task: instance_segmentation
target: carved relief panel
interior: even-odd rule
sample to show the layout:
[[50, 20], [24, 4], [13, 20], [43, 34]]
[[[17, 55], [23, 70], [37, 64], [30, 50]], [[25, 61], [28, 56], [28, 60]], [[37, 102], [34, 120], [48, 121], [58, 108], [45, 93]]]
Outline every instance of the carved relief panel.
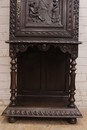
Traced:
[[26, 13], [27, 11], [26, 16], [26, 20], [27, 26], [59, 26], [60, 28], [61, 24], [61, 8], [60, 1], [58, 0], [27, 0], [26, 5]]

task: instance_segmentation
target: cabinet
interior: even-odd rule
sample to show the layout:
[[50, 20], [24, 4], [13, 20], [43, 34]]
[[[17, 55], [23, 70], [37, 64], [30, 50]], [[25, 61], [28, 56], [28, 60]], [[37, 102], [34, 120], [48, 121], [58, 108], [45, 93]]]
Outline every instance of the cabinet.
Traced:
[[76, 59], [78, 56], [78, 45], [82, 43], [78, 41], [79, 14], [79, 0], [10, 0], [10, 30], [9, 41], [5, 41], [10, 45], [9, 54], [11, 58], [11, 86], [10, 84], [11, 94], [10, 103], [1, 115], [8, 117], [8, 121], [12, 123], [15, 122], [17, 117], [23, 117], [52, 118], [67, 118], [70, 123], [75, 124], [78, 118], [82, 116], [75, 104], [75, 94], [76, 86], [75, 88], [76, 64]]

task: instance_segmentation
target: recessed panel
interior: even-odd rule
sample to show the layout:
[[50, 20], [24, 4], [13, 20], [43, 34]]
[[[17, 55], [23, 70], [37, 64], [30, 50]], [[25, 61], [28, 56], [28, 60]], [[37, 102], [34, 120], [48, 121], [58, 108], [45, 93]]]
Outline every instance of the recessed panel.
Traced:
[[54, 26], [52, 27], [56, 26], [60, 26], [58, 27], [62, 26], [62, 22], [61, 18], [62, 20], [61, 16], [62, 18], [61, 14], [62, 16], [61, 12], [62, 4], [61, 5], [62, 0], [60, 3], [60, 0], [27, 0], [26, 3], [26, 13], [27, 11], [26, 16], [26, 24], [27, 28], [29, 26]]
[[46, 62], [46, 90], [49, 91], [65, 91], [66, 88], [65, 81], [66, 78], [65, 77], [66, 73], [65, 75], [66, 71], [65, 72], [66, 66], [65, 68], [66, 61], [65, 63], [66, 58], [64, 54], [62, 53], [54, 52], [50, 52], [52, 53], [47, 53]]
[[34, 91], [39, 91], [41, 86], [41, 80], [40, 82], [41, 77], [40, 72], [41, 74], [40, 69], [40, 53], [35, 51], [28, 50], [27, 52], [23, 53], [19, 53], [18, 56], [18, 68], [17, 66], [18, 70], [18, 78], [17, 76], [18, 80], [18, 90], [21, 92], [19, 93], [24, 93]]

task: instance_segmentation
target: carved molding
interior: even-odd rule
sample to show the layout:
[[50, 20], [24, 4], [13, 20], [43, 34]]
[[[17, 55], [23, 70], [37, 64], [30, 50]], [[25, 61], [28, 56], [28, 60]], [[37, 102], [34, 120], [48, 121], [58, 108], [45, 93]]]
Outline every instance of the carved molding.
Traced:
[[67, 117], [65, 118], [70, 117], [81, 117], [81, 113], [77, 110], [79, 109], [74, 108], [76, 109], [68, 109], [70, 108], [64, 109], [49, 109], [51, 110], [44, 108], [45, 109], [39, 108], [40, 109], [37, 108], [36, 110], [32, 108], [16, 108], [18, 107], [14, 108], [16, 107], [12, 108], [11, 107], [7, 108], [4, 112], [3, 115], [10, 116], [14, 116], [25, 117], [23, 116], [28, 117], [58, 117], [56, 118], [61, 117]]
[[[67, 31], [22, 31], [17, 33], [18, 36], [23, 36], [21, 35], [26, 36], [34, 36], [41, 37], [39, 36], [46, 37], [46, 36], [50, 37], [54, 36], [55, 37], [60, 37], [58, 36], [63, 37], [71, 37], [71, 34]], [[21, 34], [20, 35], [20, 33], [21, 33]]]
[[16, 20], [16, 0], [10, 0], [10, 39], [14, 39], [15, 37], [15, 33], [16, 29], [15, 31], [16, 25], [15, 26]]
[[74, 35], [74, 39], [78, 40], [78, 36], [79, 24], [79, 0], [74, 0], [74, 7], [73, 11], [74, 9], [75, 19], [75, 24]]
[[41, 39], [37, 38], [36, 39], [34, 38], [27, 40], [12, 40], [6, 41], [6, 43], [17, 44], [21, 44], [19, 45], [27, 43], [25, 44], [40, 44], [38, 43], [42, 44], [46, 43], [44, 44], [64, 44], [62, 45], [67, 44], [65, 45], [71, 44], [69, 45], [73, 44], [71, 45], [77, 45], [82, 43], [79, 41], [73, 40], [69, 39], [71, 40], [68, 39], [68, 40], [61, 38], [62, 39], [56, 38], [39, 38]]
[[17, 0], [17, 17], [16, 15], [17, 19], [17, 23], [15, 24], [17, 24], [17, 28], [15, 29], [20, 30], [20, 19], [21, 7], [21, 3], [20, 5], [21, 0]]
[[68, 25], [67, 30], [71, 32], [72, 28], [72, 18], [71, 14], [72, 10], [72, 0], [69, 0], [69, 4], [68, 9], [69, 9], [68, 13], [69, 11], [68, 16], [68, 22], [67, 27]]

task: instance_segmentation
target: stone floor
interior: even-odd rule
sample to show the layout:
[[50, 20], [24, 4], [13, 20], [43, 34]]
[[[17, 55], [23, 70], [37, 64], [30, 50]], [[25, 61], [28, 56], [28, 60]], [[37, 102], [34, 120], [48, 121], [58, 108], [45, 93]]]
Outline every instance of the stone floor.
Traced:
[[[0, 117], [0, 130], [87, 130], [87, 109], [85, 108], [81, 108], [80, 110], [83, 116], [83, 118], [79, 119], [78, 120], [77, 124], [73, 125], [68, 124], [66, 120], [57, 120], [49, 119], [51, 120], [44, 119], [40, 120], [42, 119], [19, 119], [16, 123], [12, 124], [8, 123], [6, 118], [1, 116]], [[0, 116], [2, 112], [5, 108], [4, 107], [0, 107]]]

